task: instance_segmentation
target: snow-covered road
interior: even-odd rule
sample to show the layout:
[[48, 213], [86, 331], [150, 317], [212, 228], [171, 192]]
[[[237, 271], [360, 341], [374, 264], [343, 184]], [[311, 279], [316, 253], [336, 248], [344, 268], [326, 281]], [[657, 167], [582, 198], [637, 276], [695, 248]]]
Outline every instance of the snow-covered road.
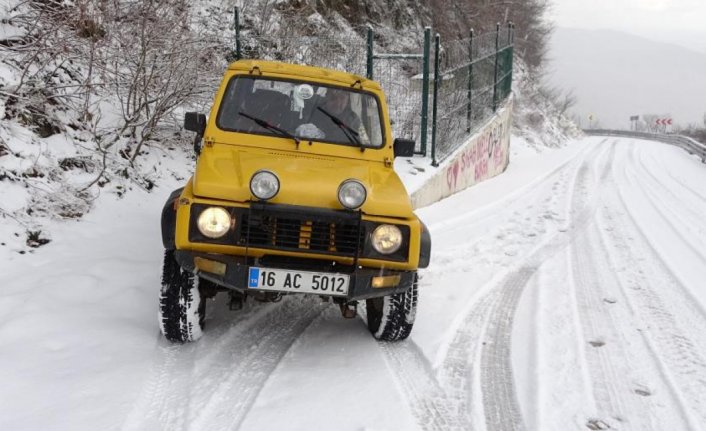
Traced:
[[159, 335], [156, 314], [161, 258], [158, 216], [167, 188], [150, 194], [129, 193], [121, 201], [106, 195], [84, 221], [55, 225], [52, 242], [30, 255], [0, 249], [0, 430], [232, 430], [558, 430], [706, 430], [706, 188], [706, 166], [676, 147], [646, 141], [594, 137], [539, 155], [515, 151], [508, 172], [418, 212], [433, 232], [433, 252], [431, 268], [422, 272], [418, 319], [409, 341], [395, 344], [378, 343], [369, 335], [362, 317], [345, 321], [336, 307], [313, 298], [290, 297], [277, 304], [246, 303], [244, 310], [229, 311], [224, 296], [209, 303], [205, 337], [192, 345], [171, 345]]

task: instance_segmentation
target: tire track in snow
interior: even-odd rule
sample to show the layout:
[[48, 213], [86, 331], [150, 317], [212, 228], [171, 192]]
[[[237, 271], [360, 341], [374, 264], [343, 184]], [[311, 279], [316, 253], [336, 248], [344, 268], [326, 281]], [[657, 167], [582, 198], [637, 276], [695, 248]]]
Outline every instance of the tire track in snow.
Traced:
[[[618, 190], [619, 200], [618, 206], [624, 208], [624, 211], [629, 214], [639, 234], [649, 245], [649, 247], [681, 288], [682, 293], [686, 294], [697, 307], [702, 317], [702, 321], [706, 321], [706, 309], [702, 303], [698, 299], [688, 287], [686, 283], [658, 250], [658, 245], [646, 231], [648, 227], [642, 226], [635, 213], [635, 209], [631, 210], [626, 197], [629, 194], [623, 189], [628, 185], [632, 186], [632, 190], [638, 190], [638, 193], [632, 193], [632, 197], [641, 194], [646, 199], [642, 200], [653, 209], [655, 214], [665, 222], [664, 226], [671, 230], [673, 234], [669, 239], [679, 238], [686, 247], [690, 249], [693, 253], [688, 256], [684, 255], [684, 259], [689, 259], [693, 265], [694, 263], [691, 257], [696, 256], [701, 265], [697, 263], [693, 266], [701, 267], [706, 264], [706, 252], [702, 251], [698, 244], [694, 244], [690, 239], [684, 236], [669, 217], [660, 206], [655, 203], [650, 196], [643, 190], [635, 169], [628, 169], [627, 167], [622, 171], [623, 180], [619, 184]], [[629, 155], [631, 163], [635, 163], [634, 146]]]
[[[676, 194], [674, 190], [665, 186], [650, 170], [644, 166], [643, 158], [639, 156], [635, 157], [634, 154], [637, 148], [633, 146], [631, 150], [631, 160], [640, 162], [632, 162], [635, 166], [635, 174], [632, 178], [634, 182], [639, 169], [641, 180], [648, 176], [651, 180], [649, 186], [640, 190], [652, 208], [662, 216], [679, 238], [692, 250], [694, 255], [700, 256], [704, 266], [706, 266], [706, 252], [699, 247], [701, 243], [698, 238], [693, 238], [700, 232], [694, 232], [694, 228], [702, 233], [706, 228], [703, 219], [704, 212], [692, 209], [690, 205], [686, 204], [682, 198]], [[676, 207], [681, 211], [675, 211]], [[641, 181], [641, 185], [646, 183]]]
[[591, 379], [598, 417], [594, 418], [616, 428], [628, 427], [635, 430], [664, 429], [660, 419], [650, 405], [650, 400], [637, 396], [634, 391], [641, 388], [644, 383], [634, 377], [628, 364], [634, 363], [633, 358], [643, 358], [649, 355], [646, 348], [629, 342], [621, 331], [621, 323], [625, 327], [632, 319], [626, 316], [616, 317], [603, 298], [616, 298], [608, 291], [618, 283], [607, 269], [609, 265], [605, 258], [605, 250], [601, 250], [595, 238], [601, 236], [594, 225], [582, 237], [572, 244], [571, 254], [572, 260], [572, 278], [583, 334], [584, 344], [592, 346], [586, 348], [585, 353]]
[[[589, 166], [605, 151], [604, 144], [608, 141], [604, 140], [590, 151], [586, 153], [575, 171], [567, 193], [569, 200], [568, 212], [570, 216], [567, 224], [529, 255], [519, 269], [509, 275], [501, 282], [497, 293], [498, 298], [488, 320], [489, 324], [485, 334], [491, 334], [490, 343], [486, 337], [481, 356], [481, 383], [483, 390], [483, 405], [487, 429], [500, 431], [525, 429], [514, 384], [510, 350], [513, 319], [523, 290], [547, 258], [564, 249], [574, 240], [575, 236], [585, 228], [593, 217], [597, 208], [596, 194], [581, 205], [577, 205], [572, 198], [577, 187], [577, 178], [582, 178], [589, 174]], [[614, 151], [615, 141], [610, 150]]]
[[[593, 395], [599, 417], [590, 419], [601, 421], [613, 427], [641, 430], [650, 429], [664, 429], [659, 415], [655, 413], [655, 405], [651, 399], [637, 397], [634, 392], [641, 385], [635, 382], [635, 373], [626, 364], [631, 364], [636, 356], [641, 358], [650, 356], [648, 345], [631, 343], [619, 329], [618, 323], [633, 321], [633, 315], [614, 316], [612, 311], [605, 308], [604, 298], [613, 298], [610, 291], [618, 282], [609, 270], [610, 264], [605, 257], [608, 252], [597, 227], [601, 212], [597, 210], [595, 221], [577, 235], [570, 248], [572, 284], [585, 343], [592, 345], [584, 351], [593, 387]], [[603, 199], [605, 192], [599, 192], [599, 187], [606, 184], [606, 189], [615, 190], [616, 185], [612, 177], [617, 143], [614, 142], [601, 173], [593, 172], [598, 175], [598, 181], [594, 181], [593, 196], [589, 196], [590, 173], [584, 170], [577, 178], [572, 207], [579, 208], [584, 200], [595, 201], [599, 196]], [[659, 371], [659, 364], [652, 361], [651, 369]], [[673, 405], [680, 406], [679, 401], [672, 398]]]
[[[612, 206], [606, 206], [604, 224], [620, 224], [611, 236], [603, 234], [603, 242], [613, 245], [609, 248], [616, 254], [613, 258], [618, 263], [619, 285], [630, 306], [644, 323], [645, 329], [640, 332], [659, 367], [681, 411], [681, 416], [686, 418], [691, 429], [704, 429], [706, 423], [706, 384], [706, 358], [703, 346], [706, 346], [706, 317], [702, 308], [696, 305], [692, 294], [678, 279], [648, 239], [626, 201], [625, 192], [620, 186], [612, 196]], [[636, 247], [645, 251], [647, 255], [635, 256], [632, 252]], [[627, 214], [628, 224], [621, 214]]]
[[[652, 363], [652, 367], [661, 378], [662, 382], [667, 389], [673, 410], [677, 412], [666, 424], [673, 425], [675, 421], [681, 422], [682, 427], [676, 429], [702, 429], [694, 426], [695, 421], [687, 406], [687, 402], [673, 375], [675, 367], [667, 367], [664, 356], [670, 350], [669, 345], [673, 343], [678, 344], [676, 355], [677, 361], [676, 372], [688, 375], [692, 378], [701, 374], [700, 386], [704, 385], [703, 377], [704, 373], [703, 360], [693, 356], [693, 344], [680, 334], [673, 316], [667, 309], [665, 303], [648, 287], [651, 282], [643, 278], [645, 273], [642, 268], [645, 260], [635, 256], [632, 251], [637, 248], [632, 235], [626, 234], [629, 240], [615, 234], [616, 231], [627, 232], [622, 228], [613, 229], [610, 236], [605, 233], [605, 229], [601, 229], [602, 241], [606, 253], [612, 257], [614, 272], [618, 273], [616, 287], [621, 300], [625, 302], [638, 327], [638, 332], [643, 342], [645, 351], [638, 356]], [[660, 341], [666, 342], [666, 346], [661, 343], [657, 345], [649, 334], [655, 330], [663, 333]], [[606, 214], [606, 222], [601, 222], [600, 225], [611, 223], [616, 219]], [[627, 279], [620, 273], [629, 268], [630, 274]], [[656, 387], [656, 382], [646, 386], [650, 392]], [[701, 371], [693, 369], [700, 364]], [[687, 364], [681, 364], [682, 360], [686, 360]], [[648, 411], [649, 415], [654, 415], [652, 411]], [[633, 363], [628, 359], [627, 363]]]
[[497, 295], [492, 294], [486, 294], [473, 305], [472, 312], [467, 313], [463, 323], [455, 332], [453, 340], [449, 345], [443, 365], [440, 371], [440, 378], [444, 383], [444, 387], [451, 388], [449, 396], [457, 401], [457, 409], [460, 414], [471, 415], [471, 421], [479, 428], [485, 426], [485, 414], [483, 410], [483, 394], [480, 385], [482, 341]]
[[[600, 420], [607, 424], [615, 426], [624, 420], [626, 413], [635, 410], [625, 405], [624, 397], [630, 394], [623, 376], [623, 370], [617, 369], [615, 365], [621, 362], [613, 360], [616, 355], [626, 361], [628, 356], [618, 342], [604, 349], [605, 340], [613, 341], [617, 339], [614, 329], [615, 325], [610, 315], [603, 312], [600, 297], [601, 286], [610, 283], [601, 266], [593, 255], [597, 250], [588, 236], [595, 231], [595, 225], [591, 223], [586, 228], [577, 233], [570, 246], [569, 283], [577, 307], [580, 330], [583, 334], [583, 343], [592, 343], [593, 349], [582, 350], [590, 377], [593, 399], [600, 417], [586, 419]], [[610, 173], [610, 161], [614, 160], [617, 142], [613, 141], [601, 172], [596, 172], [596, 167], [600, 165], [600, 159], [595, 159], [593, 169], [586, 164], [582, 166], [575, 177], [569, 201], [571, 214], [588, 205], [595, 210], [600, 189], [608, 180]]]
[[486, 340], [483, 345], [481, 356], [481, 383], [483, 398], [483, 404], [486, 426], [490, 430], [521, 430], [525, 428], [515, 388], [511, 358], [511, 339], [513, 319], [519, 300], [525, 286], [536, 272], [538, 267], [525, 266], [510, 275], [503, 284], [497, 301], [491, 311], [485, 332]]
[[[679, 184], [683, 189], [687, 191], [698, 200], [702, 203], [706, 205], [706, 195], [705, 195], [693, 187], [693, 183], [692, 185], [673, 173], [673, 166], [666, 166], [662, 159], [656, 159], [654, 153], [652, 154], [645, 154], [645, 156], [650, 158], [650, 162], [655, 166], [656, 164], [656, 169], [650, 168], [643, 162], [647, 172], [651, 172], [655, 170], [658, 170], [666, 174], [675, 183]], [[702, 168], [702, 164], [699, 162], [699, 168]], [[679, 153], [683, 153], [683, 150], [679, 149]]]
[[395, 377], [398, 384], [412, 407], [412, 411], [420, 427], [425, 430], [444, 431], [455, 431], [468, 430], [472, 428], [470, 419], [462, 403], [460, 406], [455, 397], [449, 397], [446, 389], [439, 384], [430, 365], [416, 344], [410, 340], [400, 344], [384, 343], [382, 348], [390, 369]]
[[296, 340], [322, 313], [328, 305], [315, 298], [285, 298], [281, 304], [268, 304], [267, 310], [233, 325], [213, 343], [204, 343], [204, 338], [197, 344], [193, 343], [180, 346], [168, 346], [161, 348], [161, 356], [148, 383], [123, 428], [127, 430], [159, 429], [164, 430], [229, 430], [238, 429], [271, 374]]
[[228, 324], [210, 328], [211, 320], [207, 315], [208, 331], [198, 343], [172, 344], [163, 339], [161, 334], [157, 335], [156, 352], [149, 376], [140, 394], [122, 427], [123, 430], [168, 429], [188, 429], [189, 405], [194, 395], [191, 390], [198, 377], [195, 369], [198, 356], [200, 364], [210, 366], [216, 359], [210, 359], [228, 350], [233, 341], [242, 330], [241, 324], [246, 324], [259, 320], [271, 309], [246, 307], [232, 318]]
[[[525, 240], [524, 246], [532, 248], [516, 265], [514, 269], [498, 280], [490, 282], [488, 292], [480, 297], [467, 312], [449, 345], [446, 356], [439, 371], [440, 379], [437, 380], [419, 349], [394, 345], [386, 346], [385, 350], [400, 383], [418, 415], [419, 422], [423, 429], [470, 429], [474, 418], [471, 412], [478, 406], [483, 408], [477, 416], [483, 416], [485, 424], [473, 424], [490, 430], [507, 431], [525, 429], [515, 389], [510, 351], [513, 318], [523, 290], [546, 258], [567, 247], [576, 231], [583, 229], [596, 211], [595, 199], [577, 211], [572, 221], [558, 231], [547, 234], [538, 245], [533, 245], [537, 239]], [[601, 144], [582, 154], [576, 167], [567, 163], [564, 170], [555, 173], [563, 178], [569, 172], [587, 171], [586, 163], [594, 153], [604, 151]], [[534, 231], [537, 225], [528, 218], [515, 229], [525, 233]], [[551, 187], [550, 198], [542, 203], [556, 199], [556, 186], [564, 180]], [[416, 382], [414, 376], [424, 375], [426, 383]], [[437, 413], [445, 410], [449, 416], [440, 420]], [[545, 215], [551, 217], [552, 212], [548, 210]], [[531, 204], [526, 209], [532, 209], [535, 205]], [[431, 416], [429, 405], [433, 406]], [[442, 409], [438, 406], [452, 406]]]

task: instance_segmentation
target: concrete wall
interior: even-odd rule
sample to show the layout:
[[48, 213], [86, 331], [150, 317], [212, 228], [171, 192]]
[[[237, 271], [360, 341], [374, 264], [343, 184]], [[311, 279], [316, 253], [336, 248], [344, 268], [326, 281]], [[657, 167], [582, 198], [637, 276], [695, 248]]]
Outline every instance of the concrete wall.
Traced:
[[504, 106], [486, 124], [470, 138], [468, 142], [442, 163], [437, 172], [421, 187], [410, 196], [414, 208], [424, 207], [465, 189], [477, 183], [500, 174], [507, 168], [509, 161], [509, 150], [513, 104], [513, 98], [509, 97]]

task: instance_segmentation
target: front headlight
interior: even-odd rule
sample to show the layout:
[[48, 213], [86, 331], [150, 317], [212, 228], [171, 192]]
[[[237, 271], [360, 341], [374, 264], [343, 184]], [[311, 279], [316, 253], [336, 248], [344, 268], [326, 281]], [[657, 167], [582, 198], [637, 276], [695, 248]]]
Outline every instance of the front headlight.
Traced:
[[260, 170], [253, 175], [250, 182], [250, 189], [252, 194], [257, 198], [261, 200], [268, 200], [274, 197], [279, 192], [280, 184], [278, 177], [272, 172], [265, 170]]
[[342, 206], [348, 209], [356, 209], [362, 206], [367, 197], [367, 191], [364, 185], [356, 179], [349, 179], [340, 184], [338, 191], [338, 199]]
[[386, 255], [394, 253], [402, 246], [403, 237], [402, 233], [398, 227], [393, 225], [379, 225], [373, 232], [371, 236], [371, 241], [374, 249], [378, 252]]
[[231, 226], [231, 218], [228, 212], [224, 208], [218, 207], [210, 207], [201, 212], [197, 220], [197, 226], [200, 232], [205, 236], [212, 239], [219, 238], [225, 235]]

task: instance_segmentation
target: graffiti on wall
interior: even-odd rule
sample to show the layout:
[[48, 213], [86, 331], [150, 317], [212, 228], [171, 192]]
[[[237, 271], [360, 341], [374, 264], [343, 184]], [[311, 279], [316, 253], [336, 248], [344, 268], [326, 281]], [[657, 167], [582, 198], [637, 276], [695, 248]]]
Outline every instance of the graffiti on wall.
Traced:
[[[471, 177], [473, 183], [481, 181], [488, 178], [490, 174], [496, 174], [499, 168], [503, 168], [506, 160], [507, 145], [502, 144], [509, 141], [509, 121], [503, 121], [493, 125], [481, 135], [470, 145], [465, 148], [455, 158], [447, 168], [446, 173], [446, 182], [449, 190], [456, 191], [457, 187], [465, 185]], [[461, 177], [465, 179], [464, 184], [460, 184]]]
[[513, 104], [511, 97], [504, 108], [471, 139], [430, 179], [411, 195], [413, 207], [418, 208], [425, 206], [465, 189], [479, 182], [490, 178], [503, 172], [509, 163], [509, 151]]

